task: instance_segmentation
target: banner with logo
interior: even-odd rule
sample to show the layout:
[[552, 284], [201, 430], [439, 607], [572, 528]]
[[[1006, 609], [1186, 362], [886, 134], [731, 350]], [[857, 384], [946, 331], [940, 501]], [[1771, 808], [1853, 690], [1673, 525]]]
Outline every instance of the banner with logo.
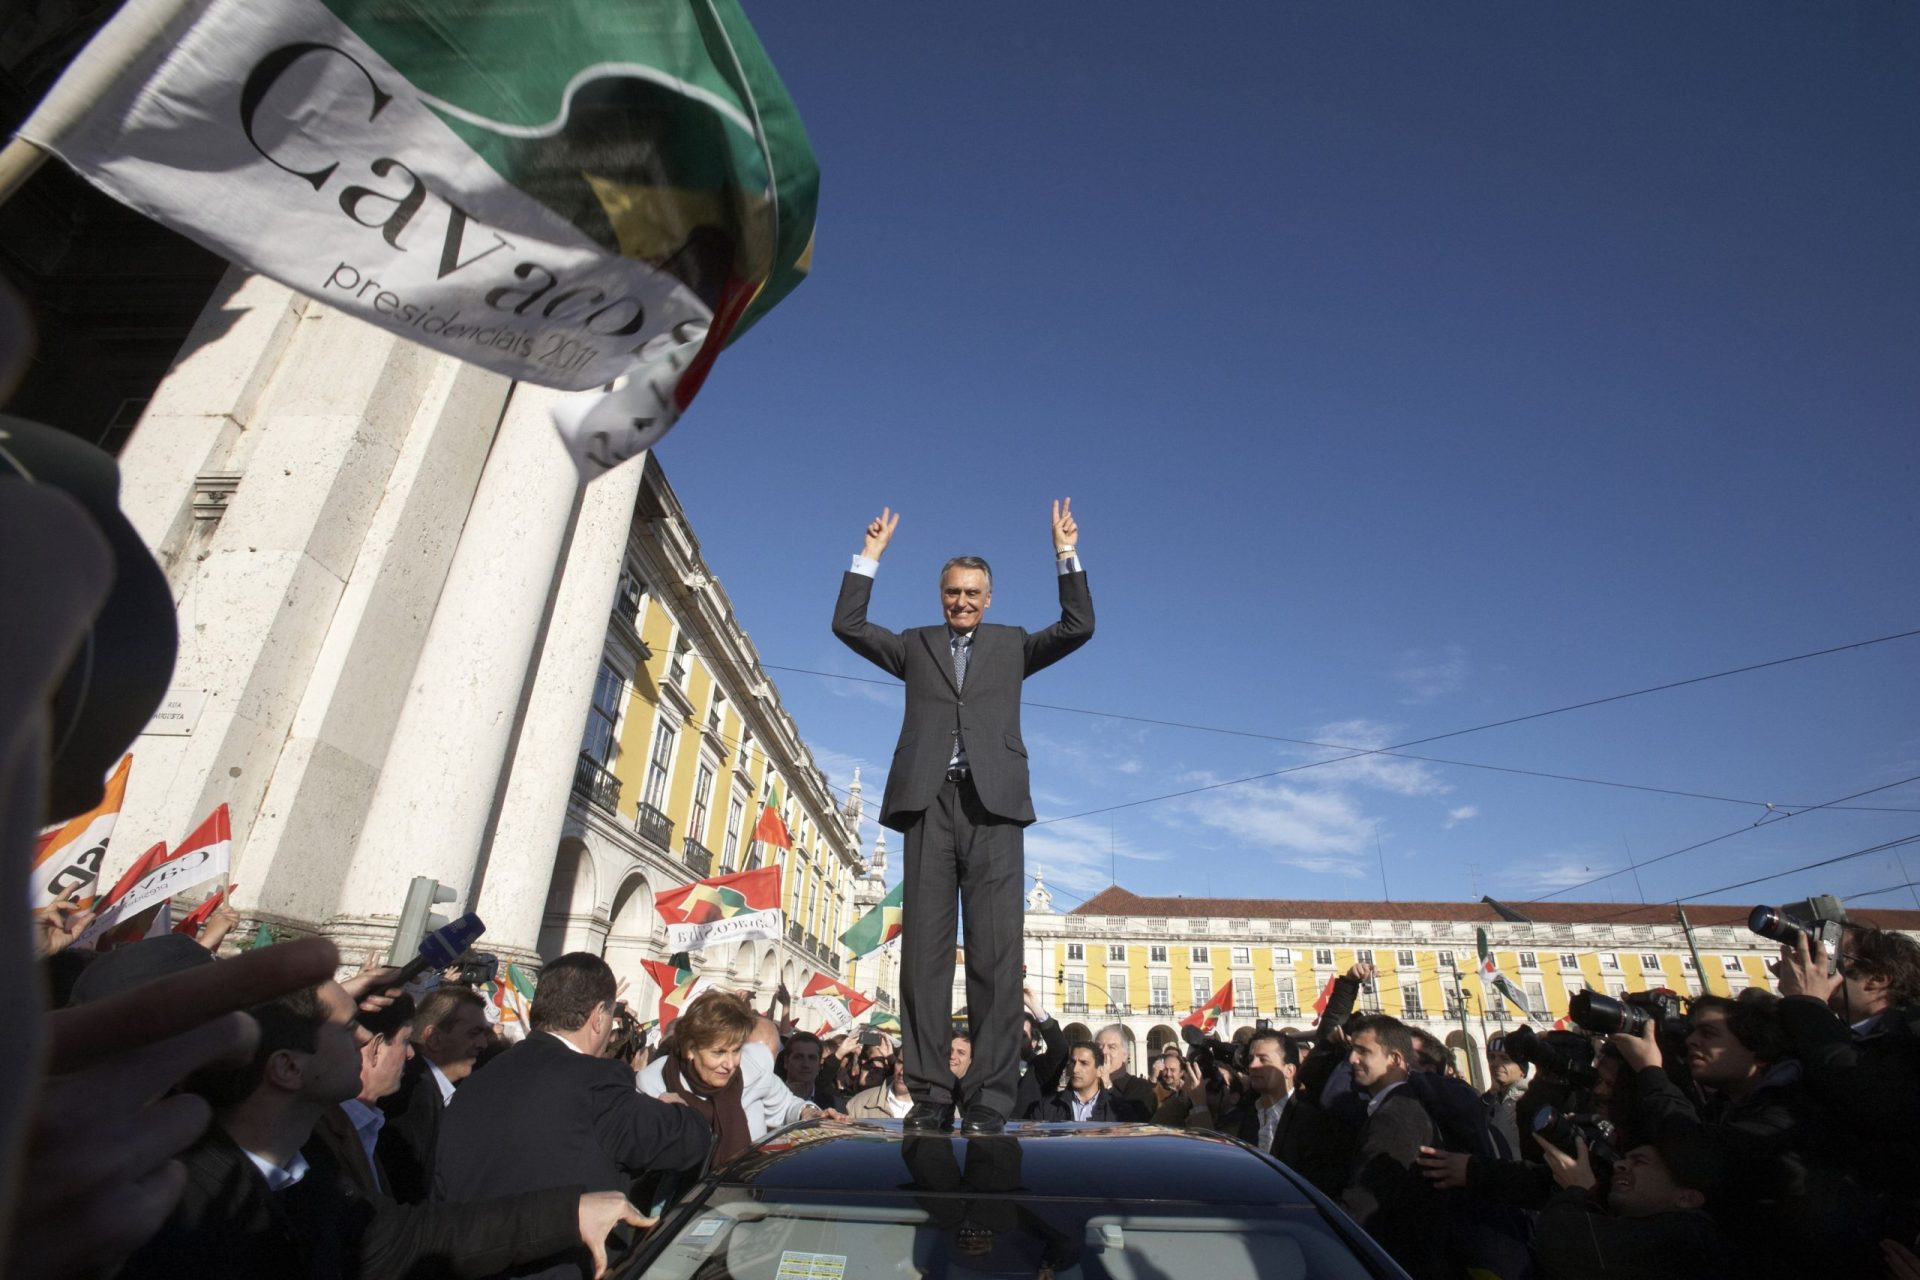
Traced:
[[854, 990], [846, 984], [823, 975], [815, 975], [806, 985], [802, 993], [802, 1001], [825, 1019], [824, 1029], [815, 1029], [820, 1035], [836, 1035], [851, 1029], [859, 1015], [874, 1005], [873, 999]]
[[879, 949], [899, 936], [902, 929], [903, 915], [904, 881], [898, 884], [871, 910], [862, 916], [840, 936], [839, 941], [847, 950], [850, 956], [857, 959]]
[[584, 470], [614, 465], [658, 440], [694, 397], [719, 351], [796, 286], [810, 266], [819, 173], [796, 109], [736, 0], [549, 0], [533, 5], [462, 0], [128, 0], [18, 131], [105, 192], [220, 254], [359, 319], [516, 379], [578, 391], [620, 383], [613, 396], [590, 397], [556, 414]]
[[37, 839], [31, 871], [30, 906], [37, 909], [66, 898], [78, 888], [75, 904], [84, 911], [97, 899], [99, 873], [124, 799], [131, 763], [131, 754], [125, 754], [108, 780], [101, 805], [43, 833]]
[[98, 909], [96, 919], [75, 945], [81, 947], [93, 947], [103, 935], [150, 909], [165, 905], [175, 894], [202, 889], [229, 876], [231, 840], [228, 806], [223, 803], [171, 854], [162, 843], [153, 847], [117, 882]]
[[780, 908], [781, 868], [772, 866], [702, 880], [656, 897], [656, 908], [667, 925], [668, 945], [676, 952], [700, 951], [717, 944], [752, 939], [778, 939], [781, 935], [784, 914]]
[[1477, 928], [1476, 933], [1477, 950], [1479, 957], [1483, 1007], [1489, 1000], [1486, 986], [1490, 985], [1517, 1010], [1522, 1019], [1530, 1022], [1536, 1020], [1525, 995], [1512, 980], [1499, 970], [1492, 956], [1488, 933], [1484, 928]]

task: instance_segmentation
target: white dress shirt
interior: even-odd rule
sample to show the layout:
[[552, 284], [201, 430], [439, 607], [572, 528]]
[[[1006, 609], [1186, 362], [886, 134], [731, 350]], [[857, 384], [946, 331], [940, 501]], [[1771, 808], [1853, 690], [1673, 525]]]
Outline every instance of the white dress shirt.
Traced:
[[311, 1167], [304, 1156], [297, 1151], [286, 1166], [280, 1166], [253, 1152], [245, 1151], [246, 1155], [266, 1180], [270, 1192], [278, 1192], [294, 1185], [305, 1177]]
[[438, 1088], [444, 1105], [450, 1103], [454, 1094], [455, 1086], [438, 1066], [428, 1059], [427, 1066], [433, 1080]]

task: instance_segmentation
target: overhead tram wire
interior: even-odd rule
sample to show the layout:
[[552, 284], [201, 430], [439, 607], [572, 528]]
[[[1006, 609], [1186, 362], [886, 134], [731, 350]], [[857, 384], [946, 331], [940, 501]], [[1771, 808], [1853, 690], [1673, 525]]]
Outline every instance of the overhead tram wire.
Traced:
[[[1405, 752], [1405, 748], [1494, 729], [1810, 659], [1920, 636], [1920, 628], [1691, 677], [1401, 742], [1384, 747], [1360, 747], [1060, 705], [1022, 701], [1025, 706], [1169, 727], [1344, 751], [1348, 754], [1173, 792], [1040, 820], [1036, 825], [1048, 825], [1235, 786], [1369, 756], [1394, 756], [1425, 762], [1700, 799], [1764, 808], [1777, 807], [1767, 802], [1501, 766], [1417, 756]], [[895, 681], [761, 662], [762, 668], [897, 688], [901, 686]], [[1840, 806], [1831, 803], [1817, 806], [1787, 806], [1799, 811]]]
[[1619, 868], [1571, 885], [1565, 886], [1518, 904], [1522, 906], [1546, 901], [1577, 889], [1590, 886], [1633, 870], [1638, 870], [1764, 827], [1770, 827], [1802, 814], [1837, 807], [1846, 801], [1920, 781], [1920, 774], [1851, 794], [1825, 804], [1790, 810], [1776, 810], [1777, 818], [1765, 818], [1737, 829], [1683, 847], [1638, 863], [1633, 868]]

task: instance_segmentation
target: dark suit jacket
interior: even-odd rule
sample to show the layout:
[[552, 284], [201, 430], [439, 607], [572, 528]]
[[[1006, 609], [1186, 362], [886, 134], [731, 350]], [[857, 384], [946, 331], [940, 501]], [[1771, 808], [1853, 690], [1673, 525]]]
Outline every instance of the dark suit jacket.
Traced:
[[1447, 1275], [1447, 1224], [1439, 1195], [1414, 1164], [1421, 1146], [1442, 1147], [1439, 1129], [1415, 1095], [1404, 1085], [1393, 1090], [1363, 1123], [1352, 1170], [1338, 1199], [1343, 1209], [1363, 1227], [1417, 1280], [1421, 1277]]
[[[634, 1070], [619, 1061], [585, 1056], [548, 1033], [534, 1033], [464, 1081], [443, 1116], [436, 1162], [437, 1199], [454, 1200], [532, 1190], [564, 1183], [583, 1184], [589, 1191], [629, 1191], [637, 1178], [654, 1169], [677, 1170], [697, 1166], [706, 1158], [713, 1136], [705, 1123], [688, 1107], [661, 1102], [637, 1091]], [[592, 1274], [584, 1248], [564, 1266], [512, 1273], [570, 1278]]]
[[[1135, 1116], [1129, 1106], [1111, 1090], [1102, 1089], [1097, 1096], [1089, 1118], [1091, 1122], [1104, 1122], [1131, 1121], [1145, 1118]], [[1032, 1117], [1037, 1122], [1074, 1122], [1073, 1103], [1074, 1094], [1070, 1088], [1064, 1088], [1040, 1102]]]
[[1016, 627], [981, 623], [975, 630], [963, 695], [955, 688], [948, 628], [943, 624], [896, 633], [866, 620], [873, 579], [850, 572], [844, 575], [833, 623], [834, 634], [857, 653], [906, 683], [906, 707], [882, 802], [880, 823], [902, 832], [931, 804], [942, 783], [954, 748], [953, 730], [961, 732], [975, 789], [988, 813], [1024, 825], [1034, 821], [1026, 748], [1021, 737], [1020, 694], [1023, 679], [1073, 652], [1093, 636], [1094, 619], [1085, 572], [1059, 575], [1061, 619], [1035, 634]]
[[1026, 1062], [1017, 1082], [1013, 1115], [1017, 1118], [1030, 1118], [1044, 1100], [1059, 1091], [1061, 1073], [1068, 1056], [1068, 1046], [1057, 1019], [1051, 1017], [1037, 1027], [1046, 1046], [1045, 1054]]
[[334, 1160], [327, 1144], [314, 1146], [307, 1175], [291, 1188], [275, 1193], [245, 1153], [216, 1124], [181, 1158], [187, 1174], [183, 1197], [159, 1232], [130, 1259], [120, 1275], [128, 1280], [254, 1280], [269, 1276], [290, 1280], [417, 1275], [487, 1277], [519, 1261], [552, 1256], [578, 1245], [578, 1185], [492, 1201], [428, 1206], [378, 1206], [355, 1192], [350, 1174]]
[[325, 1158], [338, 1168], [348, 1180], [355, 1194], [373, 1203], [391, 1202], [390, 1179], [382, 1165], [378, 1168], [379, 1144], [376, 1140], [376, 1161], [370, 1162], [349, 1116], [343, 1106], [334, 1106], [323, 1113], [302, 1153], [312, 1163]]
[[423, 1058], [416, 1056], [407, 1062], [398, 1091], [380, 1103], [388, 1118], [375, 1147], [387, 1175], [392, 1198], [403, 1204], [423, 1203], [431, 1198], [435, 1155], [444, 1107], [439, 1088]]
[[1159, 1101], [1151, 1080], [1122, 1070], [1111, 1075], [1113, 1093], [1116, 1098], [1116, 1118], [1131, 1121], [1148, 1122], [1159, 1108]]

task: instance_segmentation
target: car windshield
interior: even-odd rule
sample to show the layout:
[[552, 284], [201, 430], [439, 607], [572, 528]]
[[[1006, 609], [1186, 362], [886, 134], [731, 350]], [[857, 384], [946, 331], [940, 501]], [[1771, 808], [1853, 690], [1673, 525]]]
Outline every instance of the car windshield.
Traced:
[[1374, 1274], [1311, 1206], [1246, 1207], [1172, 1203], [1124, 1204], [1101, 1200], [917, 1191], [905, 1194], [812, 1193], [722, 1186], [683, 1223], [646, 1266], [649, 1280], [891, 1280], [940, 1275], [1103, 1280], [1346, 1280], [1364, 1280]]

